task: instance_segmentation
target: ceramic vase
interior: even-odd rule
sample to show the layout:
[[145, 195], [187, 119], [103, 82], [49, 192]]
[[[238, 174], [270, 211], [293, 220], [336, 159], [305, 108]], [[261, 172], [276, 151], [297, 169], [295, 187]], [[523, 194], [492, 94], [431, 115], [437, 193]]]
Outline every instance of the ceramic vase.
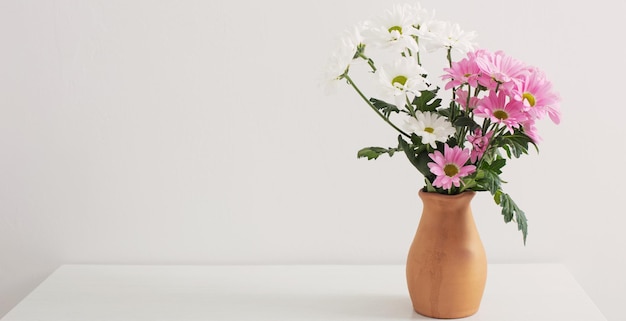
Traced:
[[407, 284], [414, 310], [421, 315], [442, 319], [460, 318], [472, 315], [478, 311], [485, 287], [487, 272], [486, 254], [474, 220], [471, 208], [471, 201], [477, 192], [469, 191], [456, 195], [447, 195], [420, 191], [419, 196], [423, 203], [422, 213], [417, 230], [409, 251], [406, 266]]

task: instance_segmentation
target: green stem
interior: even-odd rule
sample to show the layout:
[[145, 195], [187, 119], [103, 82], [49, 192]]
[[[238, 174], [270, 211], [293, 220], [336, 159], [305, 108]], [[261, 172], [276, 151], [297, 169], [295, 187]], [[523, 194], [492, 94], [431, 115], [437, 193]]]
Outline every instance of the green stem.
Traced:
[[455, 102], [456, 98], [456, 88], [453, 88], [452, 93], [452, 101], [450, 105], [450, 122], [453, 123], [455, 122], [456, 118], [456, 107], [457, 103]]
[[[418, 65], [420, 65], [421, 67], [422, 63], [421, 65], [420, 51], [418, 50], [416, 53], [416, 57]], [[419, 48], [419, 37], [415, 36], [414, 38], [417, 45]]]
[[408, 97], [406, 97], [406, 105], [409, 115], [410, 115], [415, 118], [416, 118], [415, 109], [414, 109], [412, 104]]
[[494, 134], [494, 138], [496, 136], [500, 136], [504, 134], [504, 132], [508, 129], [506, 128], [508, 127], [504, 126], [500, 128], [499, 128], [497, 132]]
[[491, 122], [489, 118], [485, 118], [483, 122], [482, 130], [482, 134], [485, 135], [487, 133], [488, 129], [491, 124]]
[[506, 127], [497, 128], [499, 127], [499, 123], [492, 123], [491, 126], [488, 131], [493, 131], [494, 133], [492, 137], [493, 138], [497, 137]]
[[[459, 134], [457, 138], [457, 141], [459, 146], [463, 146], [463, 145], [465, 141], [465, 136], [467, 135], [468, 131], [468, 127], [463, 126], [465, 127], [462, 127]], [[470, 97], [471, 90], [471, 87], [468, 83], [467, 86], [468, 86], [467, 91], [468, 95], [467, 95], [465, 111], [466, 111], [466, 116], [473, 118], [471, 111], [469, 107], [471, 95]]]
[[365, 55], [361, 52], [358, 52], [357, 55], [357, 57], [361, 58], [367, 61], [368, 65], [371, 67], [372, 71], [372, 72], [376, 72], [377, 68], [376, 69], [375, 64], [373, 60]]
[[349, 77], [346, 73], [345, 78], [347, 81], [355, 90], [359, 95], [370, 107], [373, 111], [377, 114], [388, 124], [401, 134], [406, 137], [410, 138], [410, 135], [409, 135], [400, 129], [394, 124], [377, 109], [372, 103], [361, 91], [356, 85], [350, 77]]
[[368, 65], [372, 68], [372, 72], [376, 72], [377, 69], [376, 68], [374, 62], [371, 58], [367, 58]]

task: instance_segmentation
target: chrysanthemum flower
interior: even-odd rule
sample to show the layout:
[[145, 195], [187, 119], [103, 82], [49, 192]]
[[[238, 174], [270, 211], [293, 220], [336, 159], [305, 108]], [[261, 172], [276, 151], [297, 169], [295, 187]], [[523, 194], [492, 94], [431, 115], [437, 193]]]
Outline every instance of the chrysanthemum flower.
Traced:
[[343, 78], [343, 76], [347, 71], [349, 67], [354, 61], [354, 57], [357, 52], [357, 47], [362, 40], [357, 27], [355, 27], [351, 30], [347, 30], [343, 32], [338, 40], [338, 44], [333, 53], [329, 56], [323, 78], [322, 85], [325, 91], [329, 93], [335, 90], [335, 89]]
[[418, 111], [415, 118], [413, 117], [408, 117], [405, 122], [405, 126], [407, 131], [415, 134], [421, 137], [423, 144], [430, 144], [433, 148], [437, 148], [436, 142], [446, 142], [449, 137], [455, 133], [455, 129], [449, 121], [447, 121], [445, 117], [439, 117], [436, 113], [428, 112], [422, 112]]
[[443, 154], [438, 150], [428, 156], [434, 161], [427, 164], [431, 172], [436, 175], [433, 186], [449, 189], [453, 186], [460, 187], [460, 179], [474, 172], [477, 168], [473, 165], [464, 165], [470, 157], [469, 151], [456, 146], [451, 148], [446, 144], [444, 147], [444, 152]]
[[541, 136], [539, 136], [537, 128], [536, 128], [534, 120], [530, 119], [522, 123], [522, 128], [524, 132], [527, 136], [531, 138], [531, 139], [534, 143], [538, 143], [542, 140]]
[[558, 104], [560, 100], [559, 96], [552, 91], [552, 84], [547, 79], [544, 73], [537, 69], [532, 69], [530, 73], [521, 77], [519, 82], [514, 90], [514, 98], [519, 101], [522, 101], [527, 111], [533, 119], [540, 119], [547, 114], [555, 124], [560, 124], [560, 113]]
[[513, 88], [519, 80], [518, 78], [528, 72], [528, 66], [522, 62], [516, 59], [506, 55], [503, 51], [498, 51], [494, 53], [491, 53], [485, 50], [482, 50], [476, 54], [476, 63], [479, 67], [485, 76], [480, 78], [481, 85], [493, 90], [495, 85], [500, 84], [500, 89], [509, 90]]
[[437, 50], [445, 48], [449, 49], [453, 49], [464, 54], [469, 51], [473, 50], [476, 45], [473, 40], [476, 38], [476, 33], [472, 31], [468, 32], [462, 30], [458, 24], [445, 21], [437, 21], [433, 20], [424, 24], [419, 30], [420, 40], [420, 46], [426, 49], [427, 52], [433, 52]]
[[373, 20], [366, 23], [366, 27], [363, 33], [365, 44], [386, 48], [390, 48], [399, 52], [404, 52], [407, 48], [414, 52], [418, 52], [418, 47], [417, 43], [412, 36], [416, 34], [417, 29], [412, 26], [418, 23], [415, 15], [422, 12], [421, 8], [416, 7], [412, 7], [408, 5], [394, 5], [390, 10], [386, 10], [384, 14]]
[[480, 159], [481, 159], [483, 155], [487, 149], [489, 145], [490, 140], [494, 134], [493, 131], [489, 131], [484, 135], [482, 135], [482, 131], [480, 128], [476, 128], [473, 134], [468, 135], [467, 138], [468, 142], [472, 144], [472, 149], [470, 153], [470, 160], [473, 164]]
[[481, 99], [474, 111], [476, 116], [486, 117], [491, 119], [492, 122], [502, 124], [506, 126], [509, 132], [513, 133], [513, 128], [519, 128], [522, 122], [528, 121], [527, 115], [524, 111], [524, 107], [522, 103], [518, 101], [509, 99], [509, 97], [502, 91], [497, 93], [492, 90], [489, 95]]
[[470, 86], [475, 88], [478, 87], [478, 80], [481, 74], [481, 70], [473, 59], [465, 58], [461, 60], [456, 62], [452, 62], [451, 68], [444, 68], [445, 73], [441, 78], [444, 80], [449, 80], [444, 89], [448, 89], [466, 84], [469, 84]]
[[411, 20], [413, 26], [417, 26], [418, 28], [422, 25], [434, 19], [434, 13], [424, 8], [418, 3], [413, 5], [411, 4], [406, 4], [403, 6], [403, 10], [407, 16], [409, 20]]
[[399, 58], [391, 65], [382, 66], [378, 71], [379, 75], [379, 80], [381, 84], [381, 94], [388, 99], [392, 99], [398, 108], [402, 108], [406, 102], [407, 96], [410, 101], [416, 96], [420, 96], [420, 91], [428, 89], [428, 85], [425, 78], [422, 75], [427, 73], [425, 69], [418, 64], [413, 58]]
[[480, 101], [480, 98], [476, 97], [473, 96], [469, 98], [469, 105], [468, 102], [468, 92], [465, 90], [457, 90], [456, 93], [457, 97], [456, 97], [455, 101], [460, 104], [460, 106], [467, 110], [471, 110], [475, 109]]

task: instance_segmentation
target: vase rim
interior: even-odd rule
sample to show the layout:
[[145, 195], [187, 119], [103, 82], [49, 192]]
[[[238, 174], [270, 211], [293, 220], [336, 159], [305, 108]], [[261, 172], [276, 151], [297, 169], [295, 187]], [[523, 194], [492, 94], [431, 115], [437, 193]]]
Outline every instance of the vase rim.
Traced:
[[434, 198], [440, 198], [451, 199], [469, 197], [473, 197], [476, 193], [476, 191], [472, 190], [467, 190], [458, 194], [451, 194], [453, 195], [439, 193], [435, 192], [429, 192], [423, 190], [423, 189], [419, 189], [418, 193], [420, 197], [424, 196]]

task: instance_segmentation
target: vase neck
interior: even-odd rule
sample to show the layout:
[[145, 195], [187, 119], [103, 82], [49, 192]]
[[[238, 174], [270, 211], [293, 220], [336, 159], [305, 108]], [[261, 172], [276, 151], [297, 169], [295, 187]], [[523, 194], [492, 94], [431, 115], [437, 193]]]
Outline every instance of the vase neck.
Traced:
[[424, 207], [435, 212], [445, 212], [452, 213], [468, 209], [472, 200], [476, 193], [473, 191], [467, 191], [460, 194], [450, 195], [420, 191], [419, 192], [419, 196], [422, 200]]
[[471, 207], [471, 202], [476, 192], [470, 191], [455, 195], [448, 195], [435, 193], [431, 193], [420, 191], [419, 195], [423, 202], [423, 208], [418, 229], [423, 229], [422, 236], [427, 238], [434, 237], [432, 238], [446, 239], [452, 242], [464, 242], [468, 239], [479, 238], [475, 224]]

